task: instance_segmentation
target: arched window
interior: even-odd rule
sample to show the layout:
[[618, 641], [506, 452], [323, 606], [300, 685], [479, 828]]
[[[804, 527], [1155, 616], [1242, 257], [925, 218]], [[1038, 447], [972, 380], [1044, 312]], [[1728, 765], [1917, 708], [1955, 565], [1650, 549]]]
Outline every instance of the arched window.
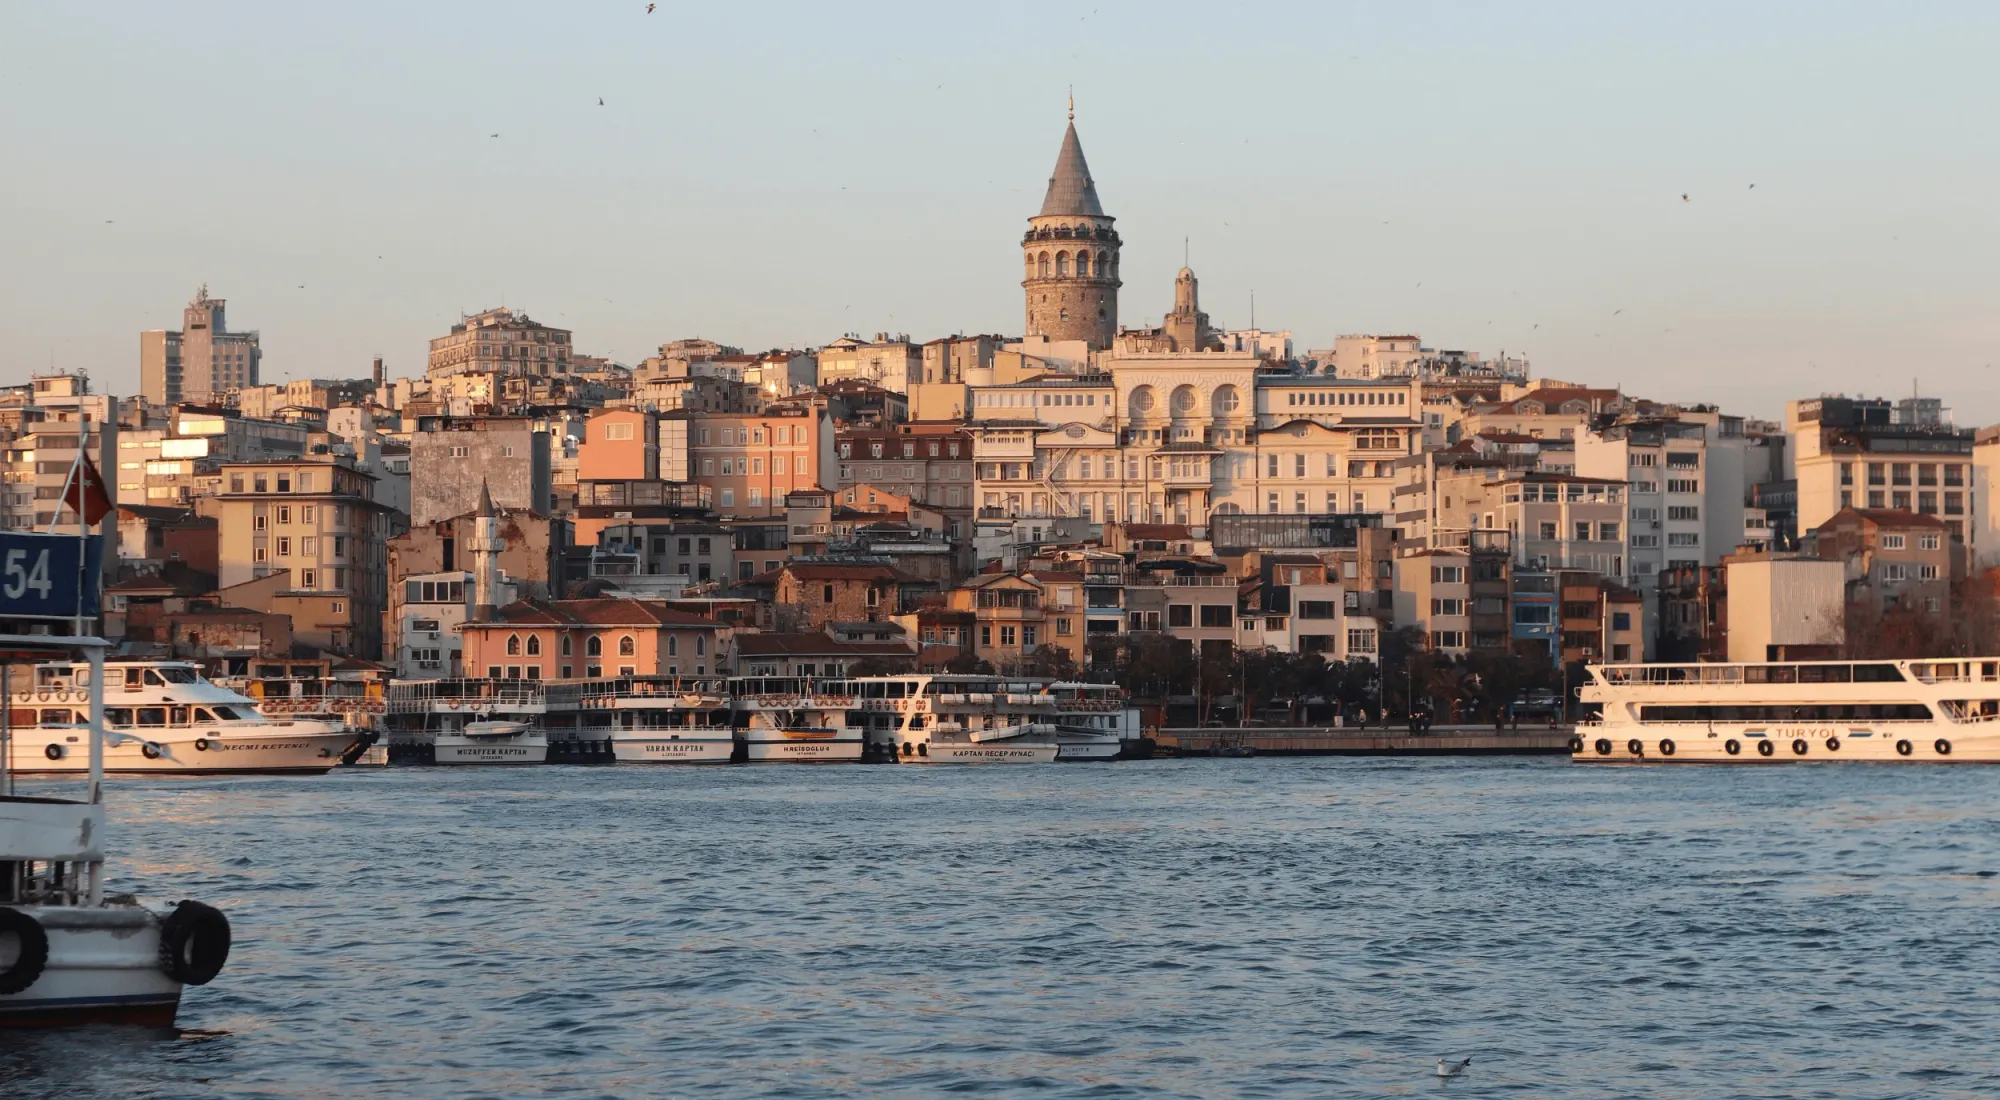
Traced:
[[1151, 413], [1155, 406], [1155, 397], [1151, 386], [1142, 385], [1135, 388], [1131, 393], [1129, 399], [1130, 416], [1135, 419], [1143, 419]]
[[1066, 251], [1059, 251], [1056, 255], [1056, 264], [1055, 273], [1058, 277], [1067, 276], [1069, 272], [1069, 262], [1070, 254]]
[[1095, 270], [1100, 278], [1104, 277], [1107, 273], [1107, 254], [1103, 252], [1098, 252], [1096, 256]]
[[667, 651], [669, 657], [678, 656], [678, 636], [670, 634], [667, 639]]
[[592, 635], [586, 640], [586, 656], [602, 656], [602, 641], [600, 636]]
[[1088, 276], [1090, 273], [1090, 266], [1091, 260], [1089, 252], [1079, 252], [1077, 256], [1077, 265], [1076, 274], [1079, 276]]
[[630, 635], [620, 637], [618, 649], [619, 655], [628, 657], [636, 654], [636, 643], [634, 637]]
[[1225, 416], [1235, 413], [1240, 405], [1240, 398], [1238, 390], [1232, 385], [1223, 385], [1216, 390], [1212, 398], [1212, 408], [1215, 416]]
[[1038, 276], [1045, 278], [1050, 275], [1050, 254], [1045, 251], [1039, 255]]
[[1174, 391], [1171, 402], [1172, 410], [1176, 416], [1192, 413], [1198, 405], [1198, 399], [1195, 389], [1191, 386], [1184, 385], [1179, 387]]
[[518, 656], [521, 652], [521, 639], [519, 635], [509, 635], [506, 644], [506, 653], [510, 656]]
[[542, 645], [540, 637], [536, 635], [532, 635], [527, 637], [526, 646], [526, 653], [530, 656], [539, 656], [542, 652]]
[[560, 636], [559, 650], [561, 655], [566, 657], [572, 655], [573, 648], [571, 635], [564, 634]]

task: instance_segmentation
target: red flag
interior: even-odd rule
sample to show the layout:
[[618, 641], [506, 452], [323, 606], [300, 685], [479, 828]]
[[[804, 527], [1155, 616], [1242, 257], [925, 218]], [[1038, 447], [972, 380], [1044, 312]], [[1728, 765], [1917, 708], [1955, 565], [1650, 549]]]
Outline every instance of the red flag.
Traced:
[[72, 478], [66, 489], [63, 502], [83, 516], [85, 525], [94, 527], [115, 506], [87, 453], [81, 457], [76, 476]]

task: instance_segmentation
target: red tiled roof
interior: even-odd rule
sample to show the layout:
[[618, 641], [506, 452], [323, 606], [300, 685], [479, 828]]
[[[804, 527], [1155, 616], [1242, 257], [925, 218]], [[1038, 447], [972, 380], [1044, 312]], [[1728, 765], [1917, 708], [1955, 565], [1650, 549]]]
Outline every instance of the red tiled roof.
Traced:
[[835, 639], [824, 633], [752, 633], [737, 635], [735, 641], [738, 657], [779, 656], [875, 656], [913, 657], [913, 652], [906, 645], [895, 642], [848, 642]]
[[600, 626], [636, 625], [655, 626], [681, 626], [716, 629], [721, 625], [711, 619], [666, 607], [659, 602], [617, 598], [598, 598], [560, 601], [521, 600], [496, 610], [494, 619], [487, 623], [465, 623], [467, 628], [518, 625], [569, 626], [583, 625]]
[[1891, 509], [1868, 509], [1848, 508], [1841, 511], [1821, 525], [1820, 531], [1839, 523], [1844, 516], [1851, 515], [1879, 527], [1900, 528], [1930, 528], [1941, 529], [1945, 526], [1944, 522], [1934, 517], [1907, 511]]

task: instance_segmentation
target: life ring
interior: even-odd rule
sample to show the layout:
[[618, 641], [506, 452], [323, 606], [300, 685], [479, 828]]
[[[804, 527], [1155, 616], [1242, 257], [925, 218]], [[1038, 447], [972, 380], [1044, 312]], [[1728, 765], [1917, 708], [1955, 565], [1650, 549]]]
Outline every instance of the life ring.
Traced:
[[462, 708], [462, 703], [457, 700], [452, 700], [447, 702], [447, 706], [451, 709], [456, 710]]
[[160, 924], [159, 958], [162, 971], [170, 978], [185, 985], [204, 985], [213, 980], [226, 963], [231, 948], [231, 930], [227, 918], [215, 908], [196, 901], [184, 900]]
[[1629, 753], [1634, 756], [1643, 756], [1643, 743], [1640, 739], [1634, 738], [1629, 740], [1626, 747]]
[[45, 690], [40, 692], [37, 697], [40, 702], [46, 703], [51, 701], [52, 697], [52, 693]]
[[1658, 748], [1660, 753], [1664, 756], [1673, 756], [1676, 750], [1676, 746], [1674, 741], [1670, 739], [1662, 739], [1659, 743]]
[[45, 747], [45, 755], [49, 760], [56, 761], [63, 759], [66, 754], [65, 748], [62, 744], [52, 743]]
[[160, 758], [162, 754], [161, 746], [154, 742], [148, 741], [142, 745], [142, 755], [147, 759], [152, 760], [156, 760]]
[[1600, 738], [1596, 740], [1594, 747], [1598, 755], [1603, 756], [1607, 756], [1611, 754], [1612, 750], [1612, 742], [1607, 738]]
[[1947, 739], [1939, 738], [1934, 743], [1934, 748], [1937, 754], [1941, 756], [1947, 756], [1951, 754], [1952, 748], [1951, 742]]
[[1773, 742], [1768, 738], [1762, 738], [1758, 740], [1758, 751], [1760, 755], [1767, 757], [1773, 756], [1775, 750]]
[[1906, 757], [1911, 755], [1913, 751], [1913, 746], [1911, 742], [1906, 740], [1898, 740], [1895, 747], [1898, 754]]
[[1571, 736], [1568, 741], [1568, 751], [1572, 754], [1576, 754], [1582, 752], [1584, 747], [1584, 742], [1579, 736]]
[[195, 750], [199, 752], [204, 752], [209, 750], [211, 746], [211, 742], [205, 738], [198, 738], [192, 743]]
[[1802, 756], [1806, 755], [1808, 751], [1808, 742], [1802, 738], [1798, 738], [1793, 741], [1791, 746], [1795, 755]]
[[1829, 737], [1825, 744], [1827, 751], [1831, 752], [1835, 752], [1839, 750], [1841, 742], [1839, 736]]
[[49, 943], [46, 931], [35, 918], [14, 908], [0, 908], [0, 933], [12, 931], [17, 936], [19, 951], [14, 962], [4, 973], [0, 973], [0, 995], [9, 995], [21, 993], [33, 985], [43, 973], [48, 959]]
[[1728, 755], [1734, 756], [1739, 754], [1741, 750], [1741, 743], [1733, 738], [1725, 742], [1725, 750]]

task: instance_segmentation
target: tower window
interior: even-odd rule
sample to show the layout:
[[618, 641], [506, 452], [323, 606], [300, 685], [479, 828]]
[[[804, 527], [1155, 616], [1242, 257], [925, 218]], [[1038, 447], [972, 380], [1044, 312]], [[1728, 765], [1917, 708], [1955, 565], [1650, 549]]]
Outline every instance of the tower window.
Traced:
[[1069, 275], [1069, 253], [1063, 251], [1056, 254], [1056, 268], [1055, 272], [1058, 277], [1063, 277]]
[[1042, 252], [1039, 256], [1038, 273], [1039, 277], [1047, 278], [1050, 274], [1050, 255], [1046, 252]]

